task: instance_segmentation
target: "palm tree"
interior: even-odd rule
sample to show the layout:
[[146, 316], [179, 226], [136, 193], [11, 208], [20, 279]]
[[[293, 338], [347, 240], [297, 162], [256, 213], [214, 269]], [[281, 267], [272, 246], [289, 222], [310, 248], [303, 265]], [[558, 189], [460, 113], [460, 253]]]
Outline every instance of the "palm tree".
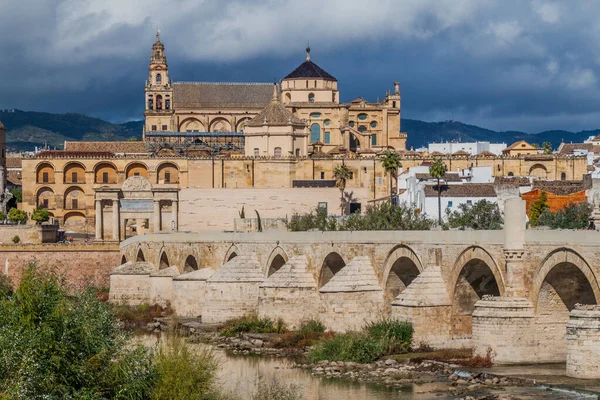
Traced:
[[341, 215], [345, 215], [346, 203], [344, 194], [347, 182], [347, 180], [351, 178], [352, 174], [351, 170], [344, 164], [342, 164], [335, 167], [333, 171], [333, 175], [336, 180], [336, 187], [338, 187], [340, 191], [341, 199], [341, 205], [340, 203], [341, 211]]
[[392, 203], [394, 197], [393, 184], [393, 180], [397, 177], [399, 168], [403, 167], [402, 166], [399, 155], [391, 150], [387, 150], [383, 155], [381, 161], [386, 174], [389, 174], [390, 180], [390, 203]]
[[432, 177], [437, 179], [438, 199], [438, 221], [440, 225], [442, 224], [441, 201], [441, 190], [440, 179], [446, 174], [447, 168], [440, 158], [438, 158], [431, 164], [429, 168], [429, 172]]

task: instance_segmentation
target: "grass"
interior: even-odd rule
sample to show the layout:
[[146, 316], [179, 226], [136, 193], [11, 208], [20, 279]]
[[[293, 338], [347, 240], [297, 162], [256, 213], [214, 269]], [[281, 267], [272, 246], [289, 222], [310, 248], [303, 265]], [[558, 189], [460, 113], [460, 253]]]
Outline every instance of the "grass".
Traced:
[[141, 304], [137, 306], [117, 305], [113, 306], [113, 311], [116, 318], [125, 324], [125, 326], [132, 327], [142, 326], [154, 321], [154, 319], [168, 316], [173, 314], [173, 310], [169, 307], [162, 307], [158, 305]]
[[221, 336], [232, 337], [239, 335], [241, 333], [284, 333], [288, 330], [286, 325], [282, 319], [274, 320], [267, 318], [260, 318], [255, 314], [250, 314], [245, 316], [227, 321], [220, 331]]
[[320, 321], [313, 319], [302, 322], [298, 329], [299, 330], [284, 333], [274, 344], [274, 347], [281, 348], [302, 349], [308, 346], [311, 346], [324, 339], [332, 338], [334, 334], [325, 332], [326, 328]]
[[340, 334], [319, 343], [312, 349], [309, 355], [309, 360], [313, 362], [322, 360], [335, 361], [349, 361], [361, 363], [370, 363], [385, 355], [408, 352], [411, 348], [413, 330], [411, 324], [407, 322], [397, 321], [382, 320], [377, 322], [367, 324], [360, 332], [351, 332]]

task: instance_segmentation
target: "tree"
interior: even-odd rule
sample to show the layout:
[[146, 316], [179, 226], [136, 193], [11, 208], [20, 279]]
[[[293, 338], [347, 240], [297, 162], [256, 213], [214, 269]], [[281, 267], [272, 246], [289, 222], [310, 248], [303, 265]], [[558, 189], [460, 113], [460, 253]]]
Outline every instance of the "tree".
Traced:
[[383, 155], [381, 161], [386, 174], [389, 174], [390, 178], [390, 201], [392, 204], [394, 197], [393, 184], [393, 180], [397, 178], [399, 168], [403, 167], [402, 166], [399, 155], [391, 150], [387, 150]]
[[350, 178], [352, 174], [351, 170], [344, 164], [342, 164], [335, 167], [333, 171], [333, 175], [336, 180], [336, 187], [340, 190], [341, 200], [340, 206], [341, 208], [341, 215], [345, 215], [346, 205], [344, 194], [347, 182]]
[[486, 200], [481, 200], [473, 204], [460, 204], [457, 210], [452, 212], [448, 209], [446, 210], [448, 223], [451, 228], [483, 230], [495, 230], [502, 229], [504, 221], [497, 204]]
[[17, 208], [18, 204], [22, 202], [22, 191], [19, 189], [13, 189], [9, 191], [12, 195], [12, 198], [8, 201], [7, 205], [7, 209], [9, 210], [13, 208]]
[[547, 203], [547, 196], [546, 192], [542, 191], [539, 196], [537, 200], [532, 203], [529, 208], [529, 216], [530, 226], [533, 227], [537, 226], [540, 216], [547, 210], [549, 210], [549, 207]]
[[9, 211], [8, 218], [13, 221], [15, 222], [24, 223], [26, 222], [28, 218], [26, 213], [23, 211], [16, 208], [14, 208]]
[[50, 217], [49, 214], [48, 210], [44, 208], [38, 206], [34, 211], [32, 214], [31, 219], [35, 221], [39, 224], [43, 222], [44, 222], [48, 221]]
[[553, 149], [552, 144], [551, 142], [543, 142], [542, 147], [544, 154], [552, 154]]
[[552, 229], [588, 229], [590, 222], [590, 217], [592, 210], [592, 206], [586, 202], [576, 204], [571, 203], [554, 213], [547, 209], [543, 211], [538, 220], [537, 226], [546, 226]]
[[441, 192], [442, 188], [440, 183], [440, 179], [444, 176], [447, 170], [446, 166], [440, 158], [436, 158], [432, 163], [429, 168], [429, 172], [432, 177], [437, 179], [438, 203], [438, 222], [441, 226], [442, 222], [441, 201]]

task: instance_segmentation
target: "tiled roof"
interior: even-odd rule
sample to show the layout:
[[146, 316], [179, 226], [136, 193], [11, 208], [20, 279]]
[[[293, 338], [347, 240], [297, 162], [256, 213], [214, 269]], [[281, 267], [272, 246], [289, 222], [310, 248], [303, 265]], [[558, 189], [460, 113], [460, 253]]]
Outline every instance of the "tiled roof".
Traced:
[[[521, 148], [529, 149], [533, 148], [533, 146], [527, 142], [523, 140], [521, 140], [512, 144], [503, 150], [504, 151], [508, 151], [516, 149], [523, 149]], [[526, 146], [524, 147], [521, 145], [525, 144]]]
[[596, 136], [591, 140], [594, 141], [600, 141], [600, 134]]
[[[493, 184], [471, 183], [464, 183], [466, 184], [446, 185], [442, 185], [441, 197], [497, 197]], [[426, 197], [438, 197], [437, 185], [425, 185], [424, 191]]]
[[174, 92], [173, 96], [174, 108], [189, 107], [216, 107], [223, 106], [234, 107], [261, 108], [268, 104], [272, 97], [273, 89], [273, 84], [269, 83], [215, 83], [193, 82], [173, 82], [173, 88]]
[[9, 168], [21, 168], [22, 166], [22, 157], [7, 157], [6, 160], [6, 167]]
[[13, 171], [8, 171], [7, 176], [7, 181], [11, 183], [16, 186], [22, 186], [22, 176], [20, 171], [16, 171], [12, 170]]
[[[446, 174], [441, 178], [443, 181], [450, 182], [461, 182], [461, 179], [458, 173], [452, 173], [446, 172]], [[416, 173], [415, 176], [418, 180], [437, 180], [428, 173]]]
[[65, 141], [65, 151], [72, 152], [98, 152], [117, 153], [140, 154], [147, 154], [145, 143], [142, 141], [122, 141], [118, 142], [100, 141], [95, 142], [89, 141]]
[[455, 152], [452, 154], [455, 156], [468, 156], [471, 154], [468, 152], [463, 150], [459, 150]]
[[533, 183], [532, 190], [540, 190], [560, 196], [564, 196], [583, 191], [585, 190], [584, 186], [583, 181], [546, 181], [538, 180]]
[[503, 176], [499, 176], [494, 178], [494, 183], [497, 184], [508, 184], [516, 186], [529, 186], [532, 184], [530, 179], [527, 177], [519, 177]]
[[43, 151], [36, 154], [35, 156], [37, 159], [50, 158], [66, 158], [89, 157], [110, 157], [114, 156], [114, 153], [106, 152], [82, 151], [75, 151], [53, 150]]
[[483, 151], [478, 154], [477, 155], [477, 156], [488, 157], [496, 157], [497, 155], [491, 152], [486, 150], [487, 151]]
[[600, 154], [600, 145], [594, 145], [591, 143], [564, 143], [559, 146], [559, 154], [564, 155], [569, 155], [574, 154], [576, 150], [584, 150], [596, 154]]
[[285, 79], [313, 78], [316, 78], [333, 81], [337, 81], [337, 79], [317, 65], [311, 61], [309, 60], [304, 62], [284, 78]]
[[266, 125], [282, 126], [289, 125], [304, 127], [305, 123], [299, 118], [286, 109], [275, 97], [261, 112], [252, 119], [246, 123], [246, 126], [255, 127], [260, 127]]

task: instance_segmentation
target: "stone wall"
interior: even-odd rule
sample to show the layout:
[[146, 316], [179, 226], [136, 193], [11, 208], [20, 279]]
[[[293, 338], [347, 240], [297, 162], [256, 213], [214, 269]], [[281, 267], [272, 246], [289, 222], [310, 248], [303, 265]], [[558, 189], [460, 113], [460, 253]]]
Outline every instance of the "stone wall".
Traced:
[[[38, 244], [42, 243], [43, 236], [42, 233], [42, 227], [37, 225], [0, 225], [0, 243], [5, 244], [12, 244], [12, 238], [17, 235], [20, 239], [20, 243], [25, 244]], [[52, 232], [48, 232], [48, 236], [52, 236]], [[56, 232], [54, 229], [54, 237], [56, 237]]]
[[109, 287], [109, 274], [120, 262], [121, 257], [118, 245], [112, 244], [73, 244], [69, 245], [59, 244], [30, 244], [8, 245], [0, 245], [0, 270], [5, 273], [8, 262], [8, 274], [15, 283], [19, 281], [22, 271], [33, 261], [46, 268], [53, 268], [59, 273], [65, 276], [68, 283], [78, 287], [93, 285], [99, 287]]

